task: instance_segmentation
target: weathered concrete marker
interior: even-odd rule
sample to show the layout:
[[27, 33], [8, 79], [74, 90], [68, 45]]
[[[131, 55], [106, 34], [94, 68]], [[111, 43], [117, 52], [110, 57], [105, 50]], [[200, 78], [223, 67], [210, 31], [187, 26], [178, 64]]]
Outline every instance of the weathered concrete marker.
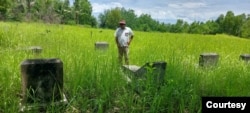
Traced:
[[28, 49], [32, 51], [32, 53], [36, 54], [40, 54], [42, 51], [42, 47], [38, 46], [32, 46], [29, 48]]
[[248, 63], [250, 60], [250, 54], [241, 54], [240, 56], [240, 60], [242, 60]]
[[27, 110], [34, 110], [44, 108], [52, 103], [56, 105], [59, 105], [67, 103], [67, 100], [63, 92], [63, 64], [61, 60], [59, 59], [26, 59], [28, 60], [24, 60], [21, 64], [22, 84], [22, 93], [21, 106], [20, 111], [23, 112]]
[[95, 42], [95, 49], [98, 50], [107, 50], [109, 48], [109, 44], [106, 42]]
[[134, 65], [123, 65], [123, 70], [128, 73], [132, 74], [132, 78], [136, 78], [134, 79], [141, 78], [146, 78], [147, 80], [147, 77], [152, 76], [152, 80], [153, 79], [155, 83], [160, 84], [164, 82], [164, 78], [167, 65], [168, 64], [164, 61], [159, 61], [161, 62], [157, 62], [147, 63], [141, 67]]
[[204, 53], [200, 55], [199, 61], [199, 65], [203, 67], [216, 66], [219, 60], [219, 55], [216, 53]]

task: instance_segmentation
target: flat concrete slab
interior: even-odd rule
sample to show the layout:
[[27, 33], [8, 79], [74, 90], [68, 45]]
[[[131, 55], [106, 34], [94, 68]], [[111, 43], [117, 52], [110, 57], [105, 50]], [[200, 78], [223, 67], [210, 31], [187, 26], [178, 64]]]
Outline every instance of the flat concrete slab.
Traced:
[[141, 68], [142, 67], [140, 67], [136, 65], [123, 65], [123, 67], [135, 73], [137, 71]]
[[160, 83], [164, 82], [164, 79], [166, 68], [167, 63], [163, 61], [159, 62], [146, 63], [145, 65], [144, 65], [140, 67], [141, 66], [133, 65], [123, 65], [123, 69], [125, 73], [126, 72], [131, 75], [133, 81], [134, 78], [134, 80], [140, 78], [145, 78], [145, 79], [149, 78], [153, 78], [154, 81], [158, 83]]

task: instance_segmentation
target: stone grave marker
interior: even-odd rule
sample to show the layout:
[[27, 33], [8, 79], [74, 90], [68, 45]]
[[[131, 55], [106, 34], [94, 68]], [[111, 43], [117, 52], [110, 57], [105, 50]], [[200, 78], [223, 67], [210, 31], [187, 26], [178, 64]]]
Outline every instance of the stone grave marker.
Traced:
[[161, 62], [157, 62], [147, 63], [144, 65], [140, 67], [135, 65], [123, 65], [123, 69], [125, 72], [130, 74], [132, 79], [133, 80], [142, 78], [147, 79], [147, 77], [152, 76], [152, 78], [154, 82], [154, 83], [159, 84], [163, 83], [164, 82], [164, 78], [167, 65], [168, 64], [164, 61], [159, 61]]
[[242, 60], [248, 63], [250, 60], [250, 54], [241, 54], [240, 56], [240, 60]]
[[202, 53], [200, 56], [199, 61], [199, 65], [203, 67], [205, 67], [216, 66], [219, 60], [219, 55], [216, 53]]
[[98, 50], [107, 50], [109, 48], [109, 44], [106, 42], [95, 42], [95, 49]]
[[20, 106], [20, 111], [23, 112], [27, 111], [32, 110], [46, 109], [46, 106], [51, 105], [53, 102], [53, 105], [62, 105], [67, 103], [67, 100], [63, 92], [63, 62], [59, 59], [25, 59], [21, 64], [22, 95]]
[[27, 49], [31, 50], [32, 53], [36, 54], [40, 54], [42, 51], [42, 47], [38, 46], [32, 46]]

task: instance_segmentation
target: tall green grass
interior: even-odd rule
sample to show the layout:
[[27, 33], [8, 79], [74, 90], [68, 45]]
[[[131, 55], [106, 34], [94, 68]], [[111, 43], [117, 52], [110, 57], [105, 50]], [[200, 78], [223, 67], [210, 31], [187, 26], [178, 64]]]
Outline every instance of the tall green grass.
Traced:
[[[135, 32], [135, 37], [130, 47], [130, 63], [141, 66], [147, 62], [160, 61], [167, 61], [167, 68], [165, 78], [166, 84], [157, 89], [149, 83], [145, 83], [145, 89], [139, 95], [133, 90], [137, 87], [133, 83], [129, 84], [124, 78], [124, 74], [117, 63], [117, 50], [114, 39], [114, 30], [97, 29], [87, 28], [83, 26], [75, 26], [57, 25], [34, 23], [10, 23], [0, 22], [0, 55], [1, 59], [0, 66], [0, 112], [7, 113], [17, 112], [20, 98], [21, 88], [21, 81], [20, 64], [24, 59], [33, 58], [59, 58], [63, 61], [64, 71], [64, 91], [69, 102], [66, 108], [54, 107], [48, 108], [47, 112], [79, 112], [96, 112], [100, 113], [105, 112], [122, 112], [127, 113], [150, 112], [188, 113], [201, 112], [201, 96], [250, 96], [250, 89], [248, 85], [250, 82], [249, 75], [250, 77], [249, 65], [239, 60], [239, 55], [243, 53], [250, 53], [250, 41], [231, 36], [223, 35], [205, 35], [187, 34], [155, 33]], [[205, 69], [198, 66], [199, 55], [204, 52], [215, 52], [219, 54], [219, 63], [216, 67]], [[97, 41], [107, 41], [110, 45], [108, 51], [95, 51], [94, 44]], [[34, 45], [43, 47], [43, 53], [39, 56], [35, 56], [29, 52], [25, 51], [26, 48]]]

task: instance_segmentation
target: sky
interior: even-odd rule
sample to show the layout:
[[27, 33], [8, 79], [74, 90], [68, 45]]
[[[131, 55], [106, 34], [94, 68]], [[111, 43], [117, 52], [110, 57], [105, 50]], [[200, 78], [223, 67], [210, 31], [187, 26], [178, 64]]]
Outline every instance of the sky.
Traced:
[[168, 23], [174, 23], [178, 20], [176, 19], [181, 19], [190, 23], [194, 21], [202, 21], [213, 20], [218, 19], [219, 15], [223, 14], [225, 15], [227, 11], [233, 11], [235, 15], [238, 15], [243, 13], [248, 14], [250, 14], [250, 0], [89, 0], [92, 6], [92, 10], [93, 10], [92, 14], [96, 17], [105, 10], [117, 7], [123, 7], [126, 9], [133, 9], [136, 15], [138, 16], [142, 14], [150, 14], [152, 18], [161, 22]]

